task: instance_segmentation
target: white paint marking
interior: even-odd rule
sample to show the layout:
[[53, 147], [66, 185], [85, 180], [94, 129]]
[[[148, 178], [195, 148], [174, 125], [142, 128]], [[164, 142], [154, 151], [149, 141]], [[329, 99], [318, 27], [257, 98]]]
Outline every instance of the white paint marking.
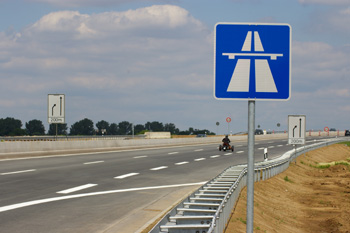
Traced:
[[264, 147], [260, 147], [262, 148], [258, 148], [258, 150], [262, 150], [266, 148]]
[[149, 156], [145, 155], [144, 156], [140, 156], [132, 157], [136, 159], [141, 158], [145, 158]]
[[199, 161], [206, 160], [206, 158], [199, 158], [197, 159], [193, 160], [195, 161]]
[[270, 146], [267, 148], [274, 148], [276, 146]]
[[167, 154], [169, 155], [178, 154], [180, 152], [171, 152], [169, 153]]
[[31, 172], [36, 171], [36, 169], [32, 169], [30, 170], [16, 171], [12, 172], [2, 173], [0, 173], [0, 175], [8, 175], [22, 173]]
[[232, 155], [234, 153], [225, 153], [227, 154], [223, 154], [226, 155]]
[[172, 188], [188, 186], [201, 185], [205, 184], [207, 181], [203, 182], [195, 183], [181, 184], [169, 185], [161, 186], [157, 186], [145, 187], [137, 188], [125, 189], [97, 192], [80, 194], [70, 195], [58, 197], [43, 199], [26, 202], [11, 205], [0, 207], [0, 212], [3, 212], [20, 208], [36, 205], [47, 203], [64, 200], [85, 197], [101, 195], [119, 193], [136, 191], [147, 190], [157, 189]]
[[168, 166], [160, 166], [162, 167], [158, 167], [150, 169], [150, 170], [155, 171], [168, 168]]
[[132, 176], [138, 175], [140, 173], [130, 173], [128, 174], [123, 175], [115, 177], [113, 178], [117, 179], [122, 179]]
[[213, 155], [215, 156], [210, 156], [210, 158], [217, 158], [221, 156], [219, 155]]
[[86, 165], [93, 164], [102, 163], [105, 161], [92, 161], [94, 162], [89, 162], [83, 163]]
[[182, 165], [190, 163], [187, 161], [182, 161], [184, 162], [175, 163], [175, 165]]
[[239, 152], [235, 152], [239, 154], [240, 153], [244, 153], [244, 151], [237, 151]]
[[274, 143], [274, 141], [269, 141], [271, 142], [267, 142], [270, 143]]
[[61, 194], [65, 194], [78, 191], [92, 187], [96, 186], [98, 184], [88, 184], [80, 186], [73, 188], [69, 189], [57, 192], [57, 193]]
[[203, 149], [196, 149], [198, 150], [193, 150], [196, 152], [203, 151]]
[[277, 147], [282, 147], [284, 145], [277, 145]]

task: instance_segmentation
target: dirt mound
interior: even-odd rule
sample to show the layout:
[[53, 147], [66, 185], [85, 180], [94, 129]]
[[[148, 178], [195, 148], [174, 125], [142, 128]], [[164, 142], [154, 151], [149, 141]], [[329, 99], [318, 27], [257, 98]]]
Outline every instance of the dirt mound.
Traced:
[[[350, 147], [343, 144], [337, 144], [331, 146], [322, 148], [305, 154], [298, 157], [296, 164], [292, 163], [288, 170], [268, 180], [257, 183], [255, 183], [254, 200], [254, 232], [281, 232], [286, 233], [290, 232], [331, 233], [350, 233]], [[244, 189], [241, 194], [227, 228], [226, 233], [246, 232], [246, 189]]]

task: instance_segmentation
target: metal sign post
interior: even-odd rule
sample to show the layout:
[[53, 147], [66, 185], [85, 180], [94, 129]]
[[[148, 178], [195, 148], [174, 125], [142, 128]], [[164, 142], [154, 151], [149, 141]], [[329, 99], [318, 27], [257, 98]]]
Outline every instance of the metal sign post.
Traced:
[[218, 23], [215, 25], [214, 60], [214, 97], [218, 99], [243, 99], [248, 100], [248, 163], [247, 186], [247, 233], [253, 233], [254, 191], [254, 164], [255, 124], [255, 100], [276, 100], [285, 101], [290, 99], [291, 93], [291, 26], [287, 24], [236, 23]]

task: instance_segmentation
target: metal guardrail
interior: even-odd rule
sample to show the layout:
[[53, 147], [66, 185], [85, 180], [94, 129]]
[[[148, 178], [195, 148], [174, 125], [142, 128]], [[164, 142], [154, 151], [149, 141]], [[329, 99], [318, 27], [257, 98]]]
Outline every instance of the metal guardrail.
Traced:
[[[246, 186], [247, 178], [247, 165], [238, 165], [229, 167], [216, 177], [202, 186], [186, 198], [179, 204], [167, 213], [152, 229], [149, 233], [221, 233], [225, 231], [224, 230], [240, 193], [243, 187]], [[298, 156], [306, 152], [346, 140], [347, 139], [333, 139], [306, 146], [300, 147], [287, 152], [278, 158], [268, 161], [255, 163], [254, 176], [255, 181], [266, 180], [286, 170], [291, 162]]]
[[92, 136], [17, 136], [11, 137], [13, 136], [5, 137], [0, 137], [0, 142], [6, 142], [27, 141], [81, 141], [100, 140], [118, 140], [139, 139], [144, 139], [146, 135], [133, 135], [135, 136], [129, 135], [109, 135], [101, 136], [96, 135]]

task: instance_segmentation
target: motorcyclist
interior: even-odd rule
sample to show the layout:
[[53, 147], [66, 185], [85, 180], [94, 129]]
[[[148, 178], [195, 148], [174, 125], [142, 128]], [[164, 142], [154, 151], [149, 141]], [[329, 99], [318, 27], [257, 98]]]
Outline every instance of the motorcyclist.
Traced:
[[227, 135], [222, 139], [223, 145], [224, 146], [230, 147], [230, 143], [229, 145], [230, 141], [230, 138], [229, 140], [228, 135]]

